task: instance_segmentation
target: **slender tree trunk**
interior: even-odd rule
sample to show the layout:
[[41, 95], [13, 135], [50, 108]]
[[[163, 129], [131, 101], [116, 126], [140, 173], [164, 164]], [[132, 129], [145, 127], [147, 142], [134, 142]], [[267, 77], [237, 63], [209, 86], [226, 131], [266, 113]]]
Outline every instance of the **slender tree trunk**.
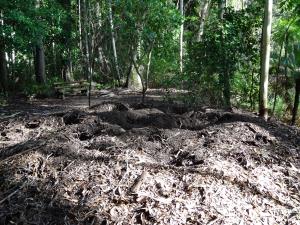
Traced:
[[57, 70], [57, 57], [56, 50], [56, 46], [55, 42], [52, 42], [51, 47], [51, 51], [52, 49], [51, 54], [52, 63], [51, 66], [51, 74], [56, 76], [56, 75], [60, 73]]
[[137, 64], [136, 55], [135, 53], [133, 60], [132, 60], [134, 67], [134, 68], [136, 72], [136, 73], [140, 79], [141, 81], [142, 89], [142, 93], [144, 92], [145, 88], [145, 84], [142, 73], [141, 73], [140, 69], [140, 65]]
[[[285, 101], [288, 105], [285, 111], [285, 113], [292, 113], [293, 106], [291, 104], [292, 101], [291, 98], [289, 91], [289, 82], [288, 69], [288, 65], [286, 62], [284, 65], [284, 75], [285, 79], [284, 92], [284, 99]], [[288, 53], [289, 39], [287, 34], [285, 41], [285, 49], [284, 58], [287, 59], [288, 57]]]
[[296, 85], [295, 86], [295, 96], [294, 103], [293, 112], [291, 124], [294, 125], [296, 121], [297, 117], [297, 114], [299, 106], [300, 89], [300, 80], [299, 78], [295, 80]]
[[72, 33], [72, 25], [71, 6], [71, 0], [60, 0], [60, 2], [62, 6], [66, 12], [67, 13], [67, 17], [63, 24], [63, 29], [64, 33], [63, 38], [63, 43], [65, 47], [65, 56], [63, 56], [63, 66], [62, 64], [63, 70], [63, 76], [65, 81], [71, 81], [73, 80], [72, 69], [72, 57], [71, 53]]
[[89, 19], [90, 21], [89, 9], [90, 11], [89, 4], [89, 0], [83, 0], [83, 10], [84, 16], [83, 14], [84, 33], [84, 42], [85, 58], [84, 56], [85, 62], [85, 71], [87, 79], [89, 83], [88, 90], [88, 104], [90, 108], [91, 106], [91, 89], [92, 75], [91, 58], [91, 54], [89, 41], [90, 41], [89, 37], [90, 29], [90, 24]]
[[79, 0], [78, 3], [79, 23], [80, 43], [81, 57], [83, 72], [84, 76], [83, 74], [84, 79], [89, 79], [89, 63], [88, 59], [89, 59], [88, 39], [88, 29], [87, 12], [87, 1], [89, 0]]
[[81, 13], [82, 14], [81, 10], [82, 10], [81, 4], [81, 0], [78, 0], [78, 23], [79, 39], [79, 47], [82, 53], [83, 52], [83, 48], [82, 33], [82, 17]]
[[259, 110], [259, 115], [265, 119], [266, 121], [268, 117], [268, 95], [269, 75], [270, 53], [271, 48], [270, 43], [271, 39], [272, 19], [272, 10], [273, 0], [265, 0], [265, 11], [263, 28], [262, 43], [262, 47], [261, 68], [260, 89]]
[[8, 78], [7, 67], [7, 63], [5, 53], [4, 41], [0, 41], [0, 79], [2, 90], [5, 94], [8, 90]]
[[[273, 108], [272, 113], [273, 115], [276, 107], [278, 93], [279, 79], [280, 67], [282, 59], [282, 53], [284, 45], [285, 45], [285, 59], [287, 59], [287, 50], [289, 35], [289, 30], [292, 24], [294, 23], [295, 19], [291, 21], [286, 29], [285, 34], [284, 32], [284, 37], [281, 44], [280, 48], [278, 61], [276, 73], [276, 79], [275, 94]], [[286, 67], [285, 65], [285, 70], [287, 70], [287, 65]], [[285, 72], [287, 75], [287, 71]]]
[[227, 69], [228, 68], [225, 68], [224, 75], [224, 83], [223, 92], [225, 107], [227, 110], [231, 110], [232, 109], [231, 104], [231, 88], [230, 79], [230, 75]]
[[124, 87], [127, 88], [129, 87], [129, 81], [131, 72], [133, 68], [133, 64], [131, 61], [130, 64], [126, 74], [126, 81]]
[[255, 107], [254, 106], [253, 91], [254, 93], [254, 73], [255, 71], [256, 70], [252, 69], [251, 77], [251, 81], [250, 96], [250, 108], [252, 111]]
[[145, 85], [143, 87], [143, 95], [142, 102], [144, 103], [147, 90], [148, 90], [149, 83], [149, 79], [150, 69], [152, 57], [152, 50], [153, 50], [151, 46], [151, 48], [148, 56], [147, 71], [146, 69]]
[[[222, 25], [221, 35], [222, 49], [222, 56], [221, 64], [222, 62], [221, 69], [220, 73], [221, 72], [220, 76], [224, 79], [222, 79], [223, 87], [223, 96], [224, 104], [226, 109], [231, 110], [231, 92], [230, 75], [230, 71], [232, 71], [228, 68], [227, 57], [226, 49], [225, 44], [225, 38], [223, 30], [224, 30], [224, 26]], [[222, 24], [224, 24], [224, 16], [226, 4], [226, 0], [220, 0], [219, 5], [219, 16]]]
[[[274, 102], [273, 105], [272, 114], [273, 116], [276, 108], [278, 92], [279, 80], [280, 68], [282, 56], [283, 47], [284, 45], [284, 41], [282, 41], [279, 53], [279, 56], [277, 65], [276, 74], [275, 89], [275, 93]], [[285, 37], [287, 35], [286, 33]]]
[[35, 71], [36, 79], [37, 83], [41, 84], [45, 84], [46, 82], [45, 64], [45, 56], [43, 44], [42, 38], [40, 38], [37, 43], [35, 49], [34, 62], [35, 60]]
[[[1, 88], [4, 93], [7, 93], [8, 89], [8, 78], [7, 63], [5, 50], [5, 46], [4, 37], [3, 39], [4, 34], [2, 33], [0, 33], [0, 82]], [[0, 20], [0, 25], [1, 27], [4, 26], [4, 20]], [[0, 11], [0, 15], [3, 19], [3, 13], [4, 12]]]
[[[182, 74], [183, 70], [183, 41], [184, 27], [184, 23], [183, 21], [180, 27], [180, 71]], [[183, 18], [184, 15], [184, 5], [183, 0], [180, 0], [180, 13]]]
[[[36, 43], [34, 55], [35, 67], [35, 71], [36, 79], [37, 83], [41, 84], [45, 84], [46, 82], [45, 62], [45, 56], [43, 42], [42, 36], [41, 35], [38, 39], [37, 43]], [[36, 7], [37, 9], [40, 8], [40, 0], [37, 0], [36, 3]]]
[[115, 67], [117, 75], [118, 84], [120, 85], [121, 79], [119, 67], [118, 60], [117, 52], [116, 47], [115, 35], [113, 19], [112, 4], [112, 0], [109, 0], [109, 18], [111, 30], [111, 35], [113, 51]]
[[199, 14], [200, 21], [198, 34], [197, 37], [197, 42], [199, 42], [203, 39], [202, 38], [204, 32], [205, 20], [206, 20], [209, 9], [209, 6], [210, 0], [204, 0], [203, 4], [201, 8], [201, 10]]
[[224, 18], [224, 16], [226, 4], [226, 0], [219, 0], [219, 17], [222, 21]]
[[89, 70], [90, 64], [90, 59], [89, 42], [89, 32], [88, 15], [88, 1], [90, 0], [83, 0], [83, 10], [84, 16], [83, 14], [84, 26], [84, 44], [85, 62], [86, 72], [86, 76], [89, 80], [89, 74], [90, 68]]

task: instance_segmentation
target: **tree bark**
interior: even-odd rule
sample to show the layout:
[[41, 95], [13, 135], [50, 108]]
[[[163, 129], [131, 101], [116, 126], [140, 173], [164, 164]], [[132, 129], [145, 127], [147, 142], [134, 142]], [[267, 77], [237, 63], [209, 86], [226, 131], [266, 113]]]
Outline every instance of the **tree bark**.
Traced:
[[2, 41], [0, 41], [0, 79], [2, 90], [5, 93], [7, 93], [8, 89], [8, 84], [7, 82], [8, 80], [7, 65], [5, 53], [5, 49], [4, 42]]
[[128, 69], [126, 73], [126, 81], [124, 85], [125, 88], [128, 88], [129, 86], [129, 81], [131, 72], [133, 68], [133, 64], [131, 61]]
[[[184, 23], [182, 20], [182, 23], [180, 27], [180, 71], [182, 74], [183, 70], [183, 39], [184, 27]], [[184, 5], [183, 0], [180, 0], [180, 13], [183, 18], [184, 15]]]
[[226, 47], [224, 46], [226, 42], [225, 43], [225, 38], [223, 30], [224, 30], [224, 16], [226, 4], [226, 0], [220, 0], [219, 5], [219, 15], [222, 25], [221, 35], [222, 51], [223, 56], [222, 54], [221, 64], [222, 62], [221, 68], [220, 75], [223, 79], [222, 78], [223, 88], [223, 98], [225, 107], [227, 110], [231, 110], [231, 93], [230, 74], [230, 70], [228, 67], [227, 58]]
[[63, 23], [63, 28], [64, 32], [63, 39], [63, 43], [65, 47], [65, 53], [63, 57], [62, 69], [63, 77], [65, 81], [71, 81], [73, 80], [72, 69], [72, 57], [71, 53], [72, 33], [72, 25], [71, 6], [71, 0], [60, 0], [60, 2], [65, 11], [67, 15], [67, 17]]
[[220, 0], [219, 3], [219, 17], [222, 21], [224, 18], [224, 16], [226, 4], [226, 0]]
[[252, 69], [251, 77], [251, 81], [250, 94], [249, 99], [250, 97], [249, 101], [250, 99], [250, 108], [252, 111], [255, 107], [253, 95], [254, 89], [254, 75], [255, 69]]
[[143, 92], [142, 103], [146, 102], [145, 101], [146, 92], [147, 92], [149, 85], [149, 79], [150, 69], [152, 57], [152, 51], [153, 49], [152, 46], [149, 52], [148, 59], [147, 67], [146, 71], [145, 84], [143, 88]]
[[109, 0], [109, 18], [111, 30], [111, 35], [113, 51], [115, 67], [117, 75], [118, 84], [120, 85], [121, 79], [119, 67], [118, 60], [117, 52], [116, 47], [115, 35], [113, 19], [112, 4], [112, 0]]
[[82, 10], [81, 3], [82, 5], [81, 0], [78, 0], [78, 24], [79, 40], [79, 47], [82, 53], [83, 51], [83, 47], [82, 32], [82, 12], [81, 12]]
[[[45, 84], [46, 82], [45, 62], [45, 55], [44, 51], [43, 40], [41, 35], [39, 35], [38, 40], [37, 40], [34, 52], [34, 62], [35, 68], [36, 82], [40, 84]], [[40, 0], [37, 0], [36, 3], [36, 8], [39, 9], [40, 7]]]
[[201, 8], [201, 10], [199, 14], [200, 21], [198, 34], [197, 37], [197, 42], [199, 42], [203, 39], [202, 38], [204, 31], [205, 21], [209, 10], [209, 6], [210, 0], [204, 0], [203, 4]]
[[84, 37], [84, 46], [85, 54], [84, 59], [85, 63], [85, 71], [87, 79], [89, 83], [88, 92], [88, 106], [91, 107], [91, 92], [92, 72], [91, 59], [90, 40], [90, 35], [89, 37], [90, 31], [90, 25], [89, 5], [89, 0], [83, 0], [83, 13]]
[[291, 124], [294, 125], [296, 121], [297, 117], [297, 115], [299, 104], [300, 88], [300, 78], [299, 78], [295, 80], [296, 85], [295, 86], [295, 96], [294, 103], [293, 112]]
[[43, 44], [42, 38], [39, 38], [37, 45], [36, 43], [34, 59], [35, 64], [35, 68], [36, 82], [40, 84], [45, 84], [46, 82], [45, 64], [45, 56]]
[[88, 32], [88, 28], [87, 1], [89, 0], [79, 0], [78, 3], [78, 13], [79, 18], [78, 22], [79, 27], [80, 41], [81, 59], [83, 71], [84, 76], [83, 74], [84, 79], [89, 79], [89, 57]]
[[265, 119], [266, 121], [268, 117], [268, 93], [269, 77], [270, 55], [270, 50], [271, 48], [270, 43], [271, 39], [272, 19], [272, 10], [273, 0], [266, 0], [265, 3], [265, 11], [263, 28], [262, 39], [262, 46], [261, 67], [260, 88], [259, 109], [259, 115]]
[[[5, 43], [4, 38], [2, 33], [0, 33], [0, 82], [1, 88], [3, 93], [7, 93], [8, 89], [8, 79], [7, 62], [5, 52]], [[4, 19], [0, 20], [0, 25], [1, 27], [4, 26]], [[3, 13], [4, 12], [0, 11], [0, 15], [3, 19]]]

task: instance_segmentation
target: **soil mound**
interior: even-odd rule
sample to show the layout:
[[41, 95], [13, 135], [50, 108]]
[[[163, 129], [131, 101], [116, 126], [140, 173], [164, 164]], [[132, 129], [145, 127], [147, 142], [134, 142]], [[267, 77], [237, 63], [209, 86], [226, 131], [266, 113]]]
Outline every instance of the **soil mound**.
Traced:
[[266, 122], [252, 114], [240, 112], [228, 112], [212, 109], [193, 109], [171, 104], [140, 104], [115, 100], [102, 102], [89, 109], [79, 109], [44, 115], [35, 115], [19, 116], [5, 119], [0, 122], [0, 224], [281, 224], [294, 225], [300, 223], [300, 133], [298, 129], [276, 122]]

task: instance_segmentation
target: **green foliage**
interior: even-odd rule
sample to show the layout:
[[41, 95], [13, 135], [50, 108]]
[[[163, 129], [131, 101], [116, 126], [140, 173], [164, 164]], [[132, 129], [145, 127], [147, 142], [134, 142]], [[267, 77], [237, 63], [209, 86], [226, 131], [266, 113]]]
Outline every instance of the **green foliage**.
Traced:
[[43, 85], [42, 85], [35, 83], [31, 83], [33, 84], [28, 84], [24, 89], [23, 93], [28, 97], [33, 97], [42, 98], [54, 96], [53, 86], [49, 84]]
[[64, 13], [59, 5], [54, 1], [45, 1], [40, 7], [36, 7], [36, 1], [30, 0], [16, 0], [12, 1], [6, 0], [2, 0], [3, 7], [3, 11], [0, 19], [4, 21], [4, 24], [0, 28], [0, 32], [3, 38], [8, 49], [12, 49], [12, 48], [27, 52], [33, 44], [35, 44], [40, 36], [46, 37], [55, 35], [61, 32], [61, 30], [59, 27], [60, 20], [64, 17]]
[[106, 84], [96, 83], [96, 87], [95, 85], [96, 89], [101, 90], [111, 88], [114, 86], [111, 84]]
[[[184, 17], [181, 16], [175, 1], [155, 0], [112, 0], [112, 7], [114, 30], [119, 65], [121, 73], [121, 80], [125, 82], [134, 58], [137, 64], [146, 68], [150, 51], [152, 52], [149, 87], [162, 87], [167, 89], [171, 87], [183, 88], [189, 91], [188, 95], [182, 96], [182, 100], [189, 104], [212, 104], [216, 106], [223, 106], [224, 90], [226, 85], [230, 86], [233, 104], [240, 107], [256, 109], [259, 90], [260, 58], [260, 43], [263, 13], [263, 0], [249, 2], [242, 7], [235, 1], [227, 1], [223, 19], [220, 18], [220, 1], [210, 1], [209, 12], [204, 24], [204, 32], [200, 42], [196, 41], [200, 23], [200, 16], [204, 1], [185, 1]], [[93, 80], [99, 89], [115, 86], [115, 62], [112, 46], [111, 24], [109, 18], [110, 6], [106, 0], [79, 1], [69, 0], [39, 0], [40, 4], [37, 8], [37, 0], [0, 0], [1, 9], [0, 18], [0, 50], [5, 53], [8, 69], [8, 87], [15, 92], [21, 91], [28, 95], [48, 96], [53, 94], [53, 82], [62, 81], [67, 69], [75, 80], [87, 79], [87, 52], [89, 52]], [[294, 79], [300, 76], [300, 49], [299, 45], [300, 33], [300, 4], [298, 0], [275, 1], [275, 18], [273, 23], [270, 80], [270, 99], [272, 103], [277, 95], [277, 103], [275, 107], [275, 114], [281, 116], [283, 111], [291, 105], [294, 92]], [[35, 84], [34, 58], [33, 49], [42, 41], [45, 50], [47, 85], [42, 86]], [[179, 74], [179, 43], [180, 25], [184, 21], [184, 72]], [[230, 77], [230, 85], [226, 82]]]
[[147, 55], [152, 48], [153, 50], [153, 58], [151, 68], [151, 73], [153, 77], [153, 84], [160, 83], [164, 80], [164, 74], [173, 73], [178, 69], [177, 60], [176, 61], [178, 47], [176, 33], [182, 19], [174, 4], [168, 1], [159, 0], [148, 0], [146, 1], [134, 0], [128, 1], [115, 1], [116, 13], [115, 15], [116, 25], [123, 32], [119, 32], [119, 47], [125, 50], [119, 52], [124, 52], [126, 56], [121, 55], [124, 60], [122, 65], [127, 69], [125, 65], [130, 63], [134, 51], [140, 51], [141, 56], [138, 60], [137, 64], [147, 64]]
[[[258, 5], [254, 5], [244, 10], [236, 11], [231, 8], [226, 8], [223, 22], [218, 17], [218, 8], [212, 8], [213, 13], [206, 25], [206, 28], [201, 42], [192, 42], [188, 47], [188, 51], [189, 55], [186, 67], [186, 80], [189, 89], [203, 97], [203, 94], [209, 95], [208, 99], [210, 103], [217, 103], [221, 104], [222, 94], [222, 88], [224, 80], [223, 74], [226, 70], [230, 75], [233, 88], [232, 92], [234, 95], [236, 104], [250, 104], [249, 97], [240, 97], [250, 93], [251, 82], [249, 80], [253, 71], [257, 72], [259, 65], [260, 43], [257, 34], [261, 28], [261, 16], [262, 12]], [[257, 75], [253, 84], [257, 87]]]
[[2, 107], [7, 105], [7, 96], [3, 94], [0, 94], [0, 106]]

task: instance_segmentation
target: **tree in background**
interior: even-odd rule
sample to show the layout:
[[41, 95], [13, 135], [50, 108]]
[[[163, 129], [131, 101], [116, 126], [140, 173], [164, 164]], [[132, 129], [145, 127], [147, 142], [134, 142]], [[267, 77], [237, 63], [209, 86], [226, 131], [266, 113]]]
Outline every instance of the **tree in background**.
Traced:
[[270, 62], [271, 40], [272, 18], [273, 1], [271, 0], [266, 0], [265, 3], [265, 13], [263, 26], [262, 41], [262, 48], [261, 69], [260, 90], [259, 111], [259, 115], [265, 119], [267, 119], [268, 115], [268, 97], [269, 75]]
[[[182, 21], [180, 27], [180, 37], [179, 42], [180, 48], [179, 55], [180, 57], [179, 56], [180, 71], [182, 74], [183, 70], [183, 44], [184, 28], [184, 21]], [[179, 0], [180, 2], [179, 6], [180, 10], [180, 14], [182, 17], [183, 19], [184, 15], [184, 4], [183, 0]]]
[[[259, 40], [257, 36], [261, 27], [261, 4], [257, 3], [250, 5], [242, 10], [235, 10], [230, 4], [226, 7], [223, 1], [212, 1], [209, 6], [209, 15], [206, 19], [205, 29], [201, 37], [201, 42], [196, 37], [196, 41], [191, 41], [188, 45], [188, 51], [187, 72], [185, 78], [192, 92], [193, 101], [207, 104], [212, 102], [226, 108], [230, 108], [231, 104], [238, 104], [237, 98], [250, 105], [254, 105], [257, 82], [258, 68], [258, 63], [260, 47]], [[192, 31], [198, 36], [198, 27], [196, 23]], [[190, 39], [195, 40], [192, 35]]]
[[[272, 41], [269, 36], [271, 28], [271, 1], [215, 0], [192, 1], [188, 0], [130, 0], [126, 1], [110, 0], [2, 0], [0, 15], [0, 70], [1, 92], [21, 92], [27, 95], [43, 92], [53, 94], [53, 84], [57, 82], [68, 82], [74, 80], [90, 80], [90, 85], [95, 81], [99, 88], [114, 86], [129, 87], [132, 80], [141, 81], [138, 89], [142, 94], [144, 100], [147, 89], [152, 87], [167, 88], [173, 87], [186, 89], [189, 93], [182, 99], [190, 104], [206, 104], [229, 109], [233, 106], [241, 107], [255, 111], [259, 110], [262, 116], [267, 117], [268, 101], [273, 103], [274, 114], [278, 116], [288, 114], [287, 119], [296, 121], [297, 99], [297, 88], [296, 65], [292, 59], [295, 54], [294, 48], [299, 30], [299, 2], [295, 0], [274, 2], [274, 23]], [[261, 30], [263, 17], [265, 18], [263, 28]], [[264, 3], [266, 8], [264, 17]]]

